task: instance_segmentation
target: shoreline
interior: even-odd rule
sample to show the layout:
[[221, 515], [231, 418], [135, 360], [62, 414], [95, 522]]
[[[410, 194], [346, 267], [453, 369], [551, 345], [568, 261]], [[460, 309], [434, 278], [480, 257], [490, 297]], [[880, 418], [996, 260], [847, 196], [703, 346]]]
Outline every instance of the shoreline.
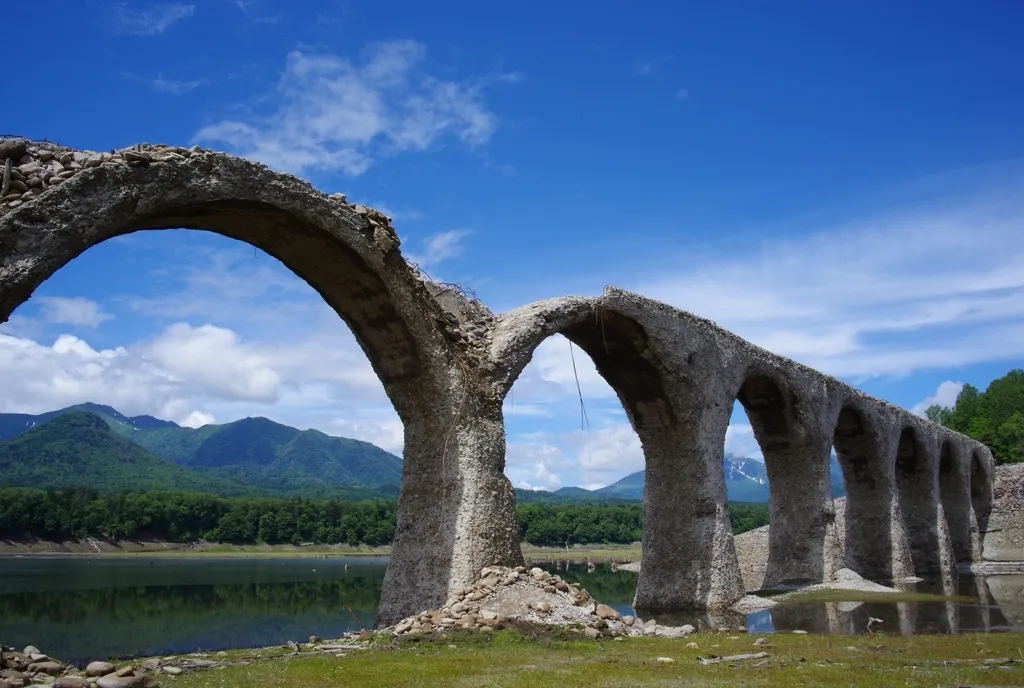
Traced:
[[[237, 545], [209, 542], [196, 546], [188, 544], [153, 540], [112, 540], [84, 539], [58, 542], [42, 540], [23, 541], [0, 540], [0, 557], [34, 558], [77, 557], [128, 558], [147, 556], [159, 557], [216, 558], [368, 558], [390, 557], [391, 546], [309, 545]], [[532, 561], [569, 561], [576, 562], [589, 560], [602, 563], [613, 562], [622, 563], [640, 560], [640, 546], [632, 544], [586, 545], [567, 549], [563, 548], [535, 546], [523, 542], [522, 549], [525, 559]]]

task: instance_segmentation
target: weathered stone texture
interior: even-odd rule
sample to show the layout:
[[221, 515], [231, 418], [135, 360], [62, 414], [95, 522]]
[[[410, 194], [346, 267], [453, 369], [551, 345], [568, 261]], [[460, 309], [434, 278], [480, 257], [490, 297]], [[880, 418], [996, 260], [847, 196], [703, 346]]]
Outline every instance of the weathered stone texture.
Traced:
[[[113, 237], [145, 229], [186, 228], [212, 231], [263, 248], [312, 286], [349, 326], [374, 367], [405, 426], [405, 455], [397, 532], [377, 620], [384, 626], [419, 610], [437, 608], [485, 567], [522, 564], [512, 487], [504, 474], [505, 444], [503, 400], [541, 342], [558, 332], [585, 351], [617, 394], [643, 446], [647, 464], [643, 566], [638, 585], [636, 606], [654, 610], [725, 609], [744, 594], [727, 512], [723, 458], [725, 433], [734, 401], [742, 402], [764, 452], [771, 485], [772, 528], [766, 583], [826, 580], [843, 565], [879, 582], [979, 557], [982, 536], [990, 532], [992, 456], [983, 446], [799, 364], [756, 347], [704, 319], [626, 291], [608, 287], [600, 297], [564, 297], [538, 302], [498, 315], [456, 286], [432, 283], [402, 257], [399, 238], [386, 215], [255, 163], [204, 149], [143, 145], [108, 153], [74, 151], [54, 144], [5, 139], [0, 140], [3, 186], [0, 190], [0, 320], [5, 320], [46, 278], [85, 250]], [[847, 485], [845, 547], [839, 536], [829, 488], [829, 450], [835, 446]]]

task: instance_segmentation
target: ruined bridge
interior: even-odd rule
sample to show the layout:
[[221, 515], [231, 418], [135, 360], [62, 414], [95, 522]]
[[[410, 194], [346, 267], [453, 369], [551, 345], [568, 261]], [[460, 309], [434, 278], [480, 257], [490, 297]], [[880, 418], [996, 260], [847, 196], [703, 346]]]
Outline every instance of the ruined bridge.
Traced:
[[[142, 230], [185, 228], [211, 231], [260, 247], [312, 286], [352, 329], [404, 423], [404, 467], [396, 536], [378, 613], [378, 625], [442, 604], [486, 565], [523, 563], [512, 487], [505, 475], [503, 400], [543, 339], [559, 332], [588, 353], [619, 398], [641, 442], [647, 463], [642, 565], [635, 602], [638, 611], [722, 610], [744, 594], [728, 516], [723, 463], [724, 439], [735, 399], [744, 406], [764, 455], [770, 482], [770, 550], [765, 586], [789, 580], [823, 581], [844, 565], [875, 581], [953, 570], [956, 563], [978, 559], [991, 497], [993, 458], [986, 447], [806, 367], [759, 348], [701, 318], [623, 290], [608, 288], [599, 298], [559, 297], [495, 315], [483, 304], [428, 280], [401, 256], [399, 239], [386, 216], [244, 159], [201, 149], [144, 145], [103, 154], [71, 150], [51, 143], [0, 139], [0, 162], [5, 162], [0, 200], [0, 323], [43, 282], [80, 253], [112, 237]], [[837, 536], [828, 461], [835, 446], [847, 489], [845, 541]]]

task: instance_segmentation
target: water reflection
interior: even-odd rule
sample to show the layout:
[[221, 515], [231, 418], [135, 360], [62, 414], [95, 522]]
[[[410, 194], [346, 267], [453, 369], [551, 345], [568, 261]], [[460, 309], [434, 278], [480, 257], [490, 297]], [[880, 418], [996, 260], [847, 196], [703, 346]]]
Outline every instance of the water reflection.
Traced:
[[[21, 646], [32, 644], [69, 662], [116, 656], [166, 654], [281, 644], [289, 640], [303, 641], [313, 634], [331, 638], [373, 624], [386, 564], [386, 559], [302, 559], [88, 558], [0, 557], [0, 643]], [[1024, 575], [980, 577], [964, 576], [951, 584], [924, 580], [912, 589], [924, 592], [950, 592], [970, 597], [977, 602], [789, 604], [754, 614], [653, 614], [659, 623], [669, 625], [691, 624], [699, 629], [742, 628], [759, 632], [803, 630], [810, 632], [856, 634], [872, 631], [894, 634], [1024, 631]], [[536, 563], [585, 588], [596, 598], [624, 614], [631, 614], [637, 574], [601, 564], [594, 567], [562, 560]]]

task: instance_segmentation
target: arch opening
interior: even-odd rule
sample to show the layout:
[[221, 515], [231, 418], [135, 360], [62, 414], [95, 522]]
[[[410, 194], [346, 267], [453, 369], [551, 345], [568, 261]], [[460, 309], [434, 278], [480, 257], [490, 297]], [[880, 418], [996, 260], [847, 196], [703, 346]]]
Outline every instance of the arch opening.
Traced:
[[896, 486], [899, 506], [909, 547], [915, 575], [924, 576], [942, 572], [939, 533], [935, 516], [938, 499], [934, 474], [934, 461], [928, 454], [928, 449], [915, 428], [904, 427], [898, 439], [895, 464]]
[[[756, 373], [746, 376], [735, 397], [748, 418], [754, 438], [763, 456], [764, 477], [768, 487], [769, 519], [769, 554], [762, 580], [752, 582], [754, 587], [771, 587], [784, 584], [817, 583], [826, 579], [833, 571], [835, 517], [829, 478], [830, 437], [806, 426], [808, 415], [799, 397], [789, 387], [766, 375]], [[753, 572], [743, 571], [748, 578]]]
[[[642, 496], [643, 523], [642, 542], [643, 559], [634, 606], [640, 612], [704, 609], [738, 597], [731, 590], [723, 594], [721, 582], [710, 577], [720, 557], [732, 557], [735, 579], [727, 583], [740, 587], [726, 502], [721, 450], [728, 421], [728, 409], [716, 407], [722, 426], [702, 423], [698, 414], [707, 411], [689, 403], [693, 390], [685, 379], [667, 374], [643, 325], [632, 318], [609, 308], [596, 308], [588, 304], [570, 313], [555, 313], [538, 317], [538, 331], [531, 333], [530, 359], [547, 349], [548, 338], [557, 333], [584, 352], [594, 364], [594, 370], [617, 400], [628, 424], [628, 442], [636, 451], [622, 472], [630, 471], [634, 499]], [[614, 442], [580, 459], [591, 467], [616, 465]], [[507, 413], [530, 402], [520, 388], [519, 375], [513, 367], [511, 390], [504, 400]], [[592, 401], [586, 405], [590, 423], [618, 414], [607, 408], [595, 408]], [[567, 377], [566, 403], [579, 410], [574, 379]], [[709, 434], [716, 437], [717, 447], [710, 447]], [[570, 363], [568, 352], [563, 355], [563, 366]], [[579, 372], [581, 356], [574, 359]], [[511, 440], [510, 456], [516, 452]], [[582, 374], [579, 382], [588, 385]]]
[[971, 530], [971, 506], [968, 487], [961, 462], [959, 450], [950, 440], [946, 439], [941, 444], [938, 471], [940, 499], [950, 539], [953, 557], [957, 563], [970, 561], [972, 557]]
[[892, 579], [892, 535], [891, 528], [892, 488], [884, 456], [883, 442], [877, 430], [870, 424], [863, 411], [851, 405], [844, 405], [837, 416], [833, 436], [833, 444], [842, 473], [846, 497], [843, 534], [845, 566], [873, 581], [884, 582]]

